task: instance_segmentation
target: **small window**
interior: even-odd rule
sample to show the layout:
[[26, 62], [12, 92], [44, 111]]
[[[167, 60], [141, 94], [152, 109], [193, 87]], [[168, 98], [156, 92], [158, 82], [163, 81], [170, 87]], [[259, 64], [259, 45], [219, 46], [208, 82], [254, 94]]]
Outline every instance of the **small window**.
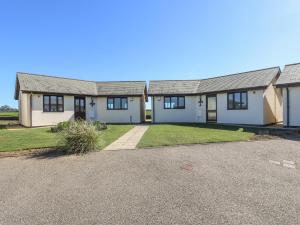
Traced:
[[233, 93], [229, 93], [228, 96], [228, 109], [233, 109], [234, 108], [233, 104], [234, 106], [234, 94]]
[[164, 108], [167, 109], [184, 109], [185, 107], [185, 97], [183, 96], [168, 96], [164, 97]]
[[178, 97], [178, 108], [185, 108], [185, 98], [183, 97]]
[[170, 109], [171, 107], [171, 103], [170, 105], [171, 100], [170, 99], [172, 98], [168, 97], [165, 97], [164, 100], [164, 108], [166, 109]]
[[241, 92], [238, 92], [228, 93], [227, 100], [227, 106], [228, 110], [237, 110], [244, 109], [242, 110], [248, 109], [248, 99], [247, 92], [245, 91]]
[[242, 92], [241, 95], [241, 109], [247, 109], [248, 105], [247, 100], [247, 93], [246, 92]]
[[128, 101], [127, 97], [108, 97], [107, 100], [107, 109], [110, 110], [127, 110], [128, 108]]
[[64, 110], [64, 100], [63, 96], [44, 95], [43, 98], [43, 111], [46, 112], [63, 112]]
[[234, 93], [234, 109], [240, 109], [241, 101], [241, 93]]
[[128, 105], [127, 98], [121, 98], [121, 108], [123, 109], [127, 109], [128, 107]]
[[108, 98], [107, 103], [107, 108], [110, 110], [114, 109], [114, 102], [113, 98]]

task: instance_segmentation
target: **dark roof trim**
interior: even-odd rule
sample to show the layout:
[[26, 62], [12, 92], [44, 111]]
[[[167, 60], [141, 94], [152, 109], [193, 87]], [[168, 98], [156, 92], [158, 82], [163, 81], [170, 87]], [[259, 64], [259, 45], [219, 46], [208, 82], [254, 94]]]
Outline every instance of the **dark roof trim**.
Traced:
[[149, 94], [148, 92], [148, 96], [184, 96], [182, 95], [187, 96], [196, 96], [200, 94], [198, 93], [181, 93], [167, 94]]
[[264, 85], [266, 86], [260, 86], [247, 88], [235, 89], [230, 89], [218, 91], [210, 92], [201, 92], [190, 94], [186, 94], [182, 93], [178, 94], [147, 94], [150, 96], [183, 96], [181, 95], [188, 96], [197, 96], [201, 95], [216, 94], [231, 92], [240, 91], [245, 91], [258, 90], [265, 89], [269, 86]]
[[279, 84], [274, 85], [279, 88], [290, 87], [296, 87], [300, 86], [300, 82], [295, 82], [293, 83], [289, 83]]
[[266, 85], [264, 86], [251, 87], [247, 88], [233, 89], [229, 89], [223, 90], [212, 92], [202, 92], [198, 94], [200, 95], [215, 94], [225, 93], [232, 92], [241, 91], [245, 91], [260, 90], [265, 89], [269, 86]]

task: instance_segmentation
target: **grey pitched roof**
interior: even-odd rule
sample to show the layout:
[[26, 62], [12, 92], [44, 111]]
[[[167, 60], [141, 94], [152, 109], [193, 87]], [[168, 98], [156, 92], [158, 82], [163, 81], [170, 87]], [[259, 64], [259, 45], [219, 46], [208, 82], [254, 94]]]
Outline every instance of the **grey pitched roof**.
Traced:
[[98, 95], [143, 95], [145, 90], [146, 85], [146, 81], [113, 81], [109, 82], [96, 82], [97, 92]]
[[100, 82], [88, 81], [59, 77], [18, 72], [17, 75], [15, 95], [15, 99], [18, 99], [18, 94], [20, 90], [22, 91], [44, 93], [59, 93], [64, 94], [85, 95], [89, 96], [108, 95], [143, 95], [146, 85], [146, 81], [122, 81]]
[[244, 89], [264, 88], [268, 86], [280, 72], [280, 67], [274, 67], [270, 68], [252, 71], [211, 78], [199, 80], [194, 80], [186, 81], [188, 80], [166, 81], [150, 81], [149, 91], [149, 95], [170, 94], [194, 94], [209, 93], [226, 91]]
[[200, 81], [198, 92], [201, 93], [217, 92], [235, 90], [243, 89], [264, 88], [270, 85], [274, 79], [280, 72], [280, 67], [274, 67], [270, 68], [252, 71], [229, 75], [206, 79]]
[[300, 85], [300, 63], [296, 63], [298, 64], [292, 64], [286, 65], [281, 75], [277, 81], [276, 84], [277, 86], [292, 85]]
[[154, 81], [150, 81], [148, 94], [150, 95], [165, 94], [196, 94], [198, 90], [198, 88], [200, 81], [198, 80], [159, 80]]

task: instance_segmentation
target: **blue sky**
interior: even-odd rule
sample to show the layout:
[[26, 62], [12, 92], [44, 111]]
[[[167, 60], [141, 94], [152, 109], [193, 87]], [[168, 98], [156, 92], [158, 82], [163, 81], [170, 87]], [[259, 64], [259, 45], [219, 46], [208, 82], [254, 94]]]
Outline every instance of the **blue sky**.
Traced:
[[60, 0], [42, 1], [38, 0], [16, 1], [12, 0], [0, 2], [0, 105], [6, 104], [17, 107], [17, 102], [13, 100], [16, 72], [19, 71], [54, 75], [91, 80], [141, 80], [164, 79], [197, 79], [274, 66], [300, 62], [300, 1], [294, 0], [211, 1], [201, 0], [153, 0], [149, 1], [125, 0], [112, 0], [66, 1]]

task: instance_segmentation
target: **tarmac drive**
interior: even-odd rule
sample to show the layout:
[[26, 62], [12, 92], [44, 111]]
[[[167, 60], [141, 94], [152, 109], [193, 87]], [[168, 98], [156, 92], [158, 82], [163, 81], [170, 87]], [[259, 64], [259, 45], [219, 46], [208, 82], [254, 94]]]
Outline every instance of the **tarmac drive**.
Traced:
[[137, 150], [105, 151], [90, 154], [83, 156], [63, 156], [59, 154], [42, 154], [38, 156], [10, 158], [0, 158], [0, 225], [25, 224], [67, 224], [71, 225], [114, 224], [142, 225], [147, 224], [206, 224], [278, 224], [283, 225], [300, 224], [300, 142], [289, 140], [276, 140], [185, 146]]

